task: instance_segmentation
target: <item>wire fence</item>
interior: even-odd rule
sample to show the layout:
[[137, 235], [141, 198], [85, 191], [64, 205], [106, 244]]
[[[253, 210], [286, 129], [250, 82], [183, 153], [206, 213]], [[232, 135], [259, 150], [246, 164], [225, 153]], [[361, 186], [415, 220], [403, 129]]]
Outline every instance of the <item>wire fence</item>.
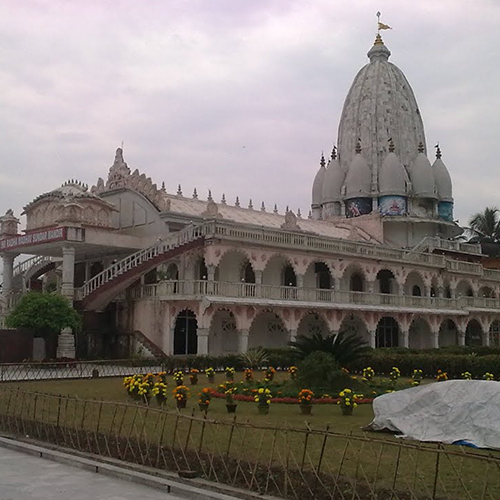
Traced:
[[293, 428], [286, 426], [275, 427], [234, 420], [212, 420], [206, 413], [195, 410], [170, 411], [145, 405], [88, 400], [0, 387], [0, 430], [14, 435], [32, 438], [80, 451], [164, 470], [175, 471], [182, 475], [202, 477], [209, 480], [287, 499], [350, 500], [495, 500], [500, 498], [500, 455], [492, 452], [425, 444], [414, 444], [390, 438], [335, 433], [334, 429]]

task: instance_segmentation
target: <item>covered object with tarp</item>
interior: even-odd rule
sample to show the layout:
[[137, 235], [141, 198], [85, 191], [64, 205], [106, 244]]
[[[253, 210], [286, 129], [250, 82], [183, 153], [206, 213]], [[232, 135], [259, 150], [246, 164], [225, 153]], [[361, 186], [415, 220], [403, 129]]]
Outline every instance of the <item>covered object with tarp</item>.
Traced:
[[368, 426], [368, 430], [379, 431], [386, 430], [394, 432], [404, 438], [422, 441], [468, 444], [481, 448], [500, 449], [500, 382], [475, 380], [452, 380], [424, 385], [386, 394], [376, 398], [373, 403], [374, 419]]

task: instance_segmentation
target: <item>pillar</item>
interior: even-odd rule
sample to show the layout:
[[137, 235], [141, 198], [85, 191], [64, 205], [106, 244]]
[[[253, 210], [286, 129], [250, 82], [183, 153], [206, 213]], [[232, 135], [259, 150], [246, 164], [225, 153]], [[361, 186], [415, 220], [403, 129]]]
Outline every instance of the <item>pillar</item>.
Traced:
[[255, 283], [260, 285], [261, 283], [262, 285], [262, 280], [263, 272], [262, 270], [256, 270], [255, 273]]
[[63, 249], [62, 280], [61, 294], [67, 298], [72, 302], [74, 297], [74, 277], [75, 255], [75, 251], [74, 247], [70, 247], [64, 246]]
[[463, 346], [465, 346], [465, 331], [458, 330], [458, 345]]
[[303, 288], [304, 286], [304, 275], [297, 275], [297, 288]]
[[60, 333], [58, 337], [57, 354], [57, 358], [75, 358], [75, 339], [73, 334], [71, 328], [64, 328]]
[[400, 333], [400, 346], [404, 348], [409, 348], [409, 330], [401, 330]]
[[3, 295], [7, 295], [11, 292], [12, 288], [13, 272], [13, 266], [15, 255], [13, 254], [4, 253], [2, 256], [3, 266], [3, 284], [2, 291]]
[[198, 328], [197, 331], [197, 354], [200, 355], [207, 355], [208, 353], [208, 349], [209, 329], [207, 328]]
[[295, 341], [297, 337], [297, 329], [290, 329], [289, 332], [289, 342], [295, 342]]
[[485, 346], [489, 347], [490, 343], [490, 340], [489, 329], [483, 331], [482, 342], [483, 346]]
[[243, 354], [247, 352], [248, 348], [248, 346], [249, 330], [245, 329], [241, 330], [239, 330], [237, 335], [238, 345], [238, 353]]
[[91, 264], [93, 264], [89, 261], [85, 262], [85, 276], [84, 278], [86, 284], [91, 278]]
[[435, 349], [439, 348], [439, 330], [432, 332], [431, 333], [433, 337], [432, 340], [433, 340], [432, 347]]
[[372, 281], [367, 281], [367, 289], [368, 293], [373, 294], [374, 292], [375, 285], [375, 281], [374, 280]]
[[438, 286], [437, 289], [437, 297], [440, 298], [444, 298], [444, 286]]
[[375, 348], [376, 348], [376, 330], [373, 330], [369, 332], [370, 336], [370, 347]]

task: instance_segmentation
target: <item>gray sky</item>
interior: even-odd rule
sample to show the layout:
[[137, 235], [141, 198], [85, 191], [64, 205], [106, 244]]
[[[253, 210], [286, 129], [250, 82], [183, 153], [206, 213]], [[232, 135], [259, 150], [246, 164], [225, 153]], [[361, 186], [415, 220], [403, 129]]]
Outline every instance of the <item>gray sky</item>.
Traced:
[[85, 0], [0, 0], [0, 214], [11, 206], [18, 215], [22, 207], [40, 193], [53, 189], [72, 177], [93, 185], [100, 175], [105, 178], [116, 148], [124, 141], [125, 161], [174, 193], [180, 182], [185, 195], [191, 195], [195, 186], [205, 199], [209, 187], [217, 201], [224, 191], [230, 204], [238, 194], [244, 207], [252, 197], [254, 206], [278, 204], [282, 213], [285, 205], [308, 212], [312, 184], [322, 149], [328, 154], [335, 140], [342, 104], [356, 73], [367, 61], [366, 55], [376, 34], [376, 11], [382, 10], [381, 20], [394, 28], [382, 34], [393, 55], [390, 60], [402, 69], [414, 89], [424, 121], [429, 147], [439, 141], [454, 183], [455, 216], [464, 224], [471, 213], [498, 202], [498, 153], [500, 69], [495, 55], [500, 45], [500, 2], [496, 0], [354, 0], [349, 2], [329, 0]]

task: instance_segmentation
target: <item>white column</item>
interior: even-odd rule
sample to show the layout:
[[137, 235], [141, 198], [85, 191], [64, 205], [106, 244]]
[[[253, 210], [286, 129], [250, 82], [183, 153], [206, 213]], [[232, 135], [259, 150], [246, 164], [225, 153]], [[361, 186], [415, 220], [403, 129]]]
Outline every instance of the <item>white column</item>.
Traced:
[[248, 346], [249, 330], [239, 330], [238, 333], [238, 353], [243, 354], [247, 352], [248, 348]]
[[91, 264], [93, 264], [89, 261], [88, 261], [86, 262], [85, 263], [85, 275], [84, 279], [86, 283], [87, 282], [90, 280], [91, 276]]
[[490, 339], [489, 330], [487, 330], [483, 332], [482, 340], [483, 346], [489, 346], [490, 344]]
[[458, 345], [463, 346], [465, 345], [465, 331], [458, 331]]
[[297, 275], [297, 281], [296, 279], [297, 284], [297, 288], [303, 288], [304, 286], [304, 275]]
[[262, 279], [263, 271], [259, 270], [255, 271], [255, 283], [258, 284], [262, 284]]
[[61, 294], [67, 298], [72, 302], [74, 297], [74, 277], [75, 255], [75, 251], [74, 247], [68, 247], [64, 246], [63, 250], [62, 283], [61, 290]]
[[373, 330], [369, 332], [370, 336], [370, 347], [375, 348], [376, 348], [376, 330]]
[[439, 349], [439, 329], [438, 331], [432, 332], [431, 331], [433, 338], [433, 348], [437, 349], [438, 347]]
[[209, 333], [209, 329], [198, 328], [197, 333], [197, 354], [200, 355], [208, 354], [208, 345]]
[[375, 293], [374, 292], [375, 281], [367, 281], [367, 291], [371, 294]]
[[11, 292], [12, 288], [13, 272], [13, 266], [15, 255], [11, 254], [4, 253], [2, 256], [3, 266], [3, 282], [2, 291], [3, 295], [7, 295]]
[[289, 332], [289, 340], [290, 342], [294, 342], [296, 340], [297, 336], [297, 329], [290, 329]]
[[75, 358], [75, 339], [73, 334], [71, 328], [64, 328], [58, 336], [57, 357], [60, 358], [64, 357], [69, 358]]
[[400, 335], [400, 339], [401, 347], [405, 348], [409, 348], [409, 331], [407, 330], [401, 330]]

